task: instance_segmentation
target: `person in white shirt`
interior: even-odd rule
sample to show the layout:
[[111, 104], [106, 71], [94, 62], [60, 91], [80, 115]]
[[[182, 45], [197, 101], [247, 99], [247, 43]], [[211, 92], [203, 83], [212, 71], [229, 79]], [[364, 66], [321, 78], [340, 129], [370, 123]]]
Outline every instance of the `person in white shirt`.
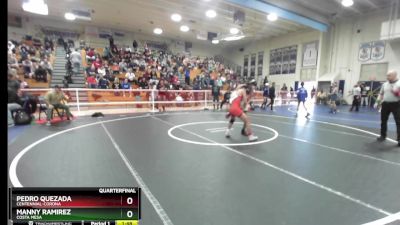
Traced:
[[70, 59], [72, 63], [73, 67], [73, 71], [75, 75], [78, 75], [80, 68], [80, 67], [82, 60], [81, 54], [78, 51], [78, 49], [75, 49], [70, 55]]
[[361, 97], [361, 89], [359, 85], [357, 83], [352, 90], [353, 100], [352, 105], [349, 111], [353, 111], [354, 106], [355, 107], [355, 111], [358, 112], [359, 110], [360, 103]]
[[13, 49], [14, 51], [15, 45], [10, 41], [8, 41], [8, 52], [9, 54], [13, 54]]
[[386, 139], [387, 131], [387, 122], [390, 114], [392, 113], [395, 120], [396, 125], [397, 129], [397, 138], [399, 148], [400, 146], [400, 82], [397, 77], [397, 71], [392, 70], [387, 73], [387, 81], [382, 86], [378, 97], [375, 106], [382, 105], [381, 114], [381, 132], [380, 137], [376, 138], [378, 142], [382, 142]]
[[128, 82], [133, 82], [135, 79], [135, 74], [133, 73], [131, 68], [129, 68], [127, 74], [126, 72], [125, 78], [126, 78], [130, 81]]
[[104, 66], [103, 64], [100, 68], [99, 67], [97, 71], [100, 76], [105, 76], [106, 74], [106, 70]]

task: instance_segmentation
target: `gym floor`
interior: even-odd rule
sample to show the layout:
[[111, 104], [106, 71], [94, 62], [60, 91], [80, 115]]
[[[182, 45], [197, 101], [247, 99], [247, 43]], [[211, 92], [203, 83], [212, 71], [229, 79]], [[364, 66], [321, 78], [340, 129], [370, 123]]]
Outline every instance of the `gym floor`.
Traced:
[[380, 127], [380, 113], [363, 108], [358, 112], [348, 112], [348, 107], [341, 107], [338, 114], [330, 114], [325, 106], [315, 106], [310, 119], [305, 119], [302, 110], [297, 118], [293, 115], [296, 109], [294, 105], [277, 107], [274, 111], [257, 109], [250, 114], [253, 130], [260, 140], [250, 143], [240, 133], [242, 125], [239, 120], [235, 123], [231, 138], [225, 138], [224, 133], [227, 123], [224, 112], [200, 111], [153, 114], [107, 115], [103, 118], [81, 117], [71, 122], [65, 121], [52, 126], [36, 125], [9, 128], [9, 143], [8, 148], [10, 171], [10, 186], [39, 187], [113, 187], [142, 186], [142, 225], [174, 224], [179, 225], [222, 225], [241, 224], [262, 225], [266, 224], [329, 225], [361, 224], [387, 217], [400, 211], [400, 151], [395, 140], [395, 129], [393, 118], [389, 119], [389, 139], [381, 144], [376, 142]]

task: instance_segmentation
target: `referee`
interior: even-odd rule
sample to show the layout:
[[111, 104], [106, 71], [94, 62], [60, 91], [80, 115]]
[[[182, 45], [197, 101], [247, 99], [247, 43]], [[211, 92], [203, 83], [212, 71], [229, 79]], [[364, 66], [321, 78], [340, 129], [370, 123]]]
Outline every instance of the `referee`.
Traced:
[[387, 82], [384, 83], [381, 88], [380, 93], [377, 100], [377, 105], [382, 104], [381, 113], [381, 136], [377, 138], [377, 141], [382, 142], [386, 139], [387, 129], [387, 123], [390, 113], [393, 113], [394, 118], [396, 123], [397, 131], [397, 138], [399, 148], [400, 146], [400, 82], [397, 77], [397, 71], [392, 70], [387, 73]]

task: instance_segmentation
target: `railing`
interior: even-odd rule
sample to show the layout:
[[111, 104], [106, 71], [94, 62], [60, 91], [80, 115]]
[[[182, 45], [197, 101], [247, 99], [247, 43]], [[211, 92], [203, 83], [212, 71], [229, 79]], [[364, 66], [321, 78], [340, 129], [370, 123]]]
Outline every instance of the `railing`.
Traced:
[[[98, 89], [76, 88], [65, 88], [67, 89], [62, 89], [65, 95], [69, 96], [68, 104], [72, 109], [80, 114], [83, 112], [94, 110], [115, 109], [123, 109], [135, 112], [155, 112], [163, 106], [170, 110], [179, 110], [208, 109], [213, 108], [213, 97], [210, 90], [168, 90], [164, 91], [144, 89]], [[28, 93], [33, 96], [43, 96], [52, 89], [22, 89], [23, 93]], [[263, 92], [257, 90], [252, 97], [252, 101], [257, 105], [263, 103]], [[275, 105], [284, 104], [288, 104], [294, 99], [281, 97], [277, 96]], [[225, 91], [221, 90], [221, 94], [219, 96], [219, 104], [221, 104]]]

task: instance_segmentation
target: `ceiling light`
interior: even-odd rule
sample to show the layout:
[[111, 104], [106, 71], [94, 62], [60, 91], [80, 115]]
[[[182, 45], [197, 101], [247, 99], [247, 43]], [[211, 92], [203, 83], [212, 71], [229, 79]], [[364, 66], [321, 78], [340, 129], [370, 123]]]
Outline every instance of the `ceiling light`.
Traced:
[[184, 25], [183, 24], [180, 28], [180, 29], [182, 32], [186, 32], [190, 30], [188, 26]]
[[271, 21], [276, 21], [278, 18], [277, 14], [273, 13], [270, 13], [267, 17], [268, 20]]
[[206, 16], [210, 18], [212, 18], [216, 17], [217, 14], [216, 13], [214, 10], [209, 10], [207, 11], [206, 12]]
[[171, 17], [171, 19], [176, 22], [180, 22], [182, 18], [181, 15], [174, 13], [176, 14], [172, 14]]
[[234, 41], [242, 39], [246, 36], [243, 35], [239, 35], [241, 36], [230, 36], [223, 39], [223, 40], [228, 41]]
[[76, 16], [72, 13], [67, 12], [66, 14], [65, 12], [65, 19], [70, 20], [71, 20], [71, 21], [76, 19]]
[[27, 2], [24, 2], [22, 6], [23, 10], [29, 12], [42, 15], [48, 15], [48, 5], [43, 2], [45, 1], [41, 0], [31, 0]]
[[349, 7], [353, 5], [354, 4], [353, 0], [342, 0], [342, 5], [345, 7]]
[[239, 29], [237, 28], [231, 28], [230, 31], [231, 34], [238, 34], [239, 33]]
[[212, 40], [212, 44], [218, 44], [219, 42], [219, 40]]
[[155, 28], [153, 31], [154, 33], [160, 35], [158, 34], [162, 34], [163, 30], [160, 28]]

